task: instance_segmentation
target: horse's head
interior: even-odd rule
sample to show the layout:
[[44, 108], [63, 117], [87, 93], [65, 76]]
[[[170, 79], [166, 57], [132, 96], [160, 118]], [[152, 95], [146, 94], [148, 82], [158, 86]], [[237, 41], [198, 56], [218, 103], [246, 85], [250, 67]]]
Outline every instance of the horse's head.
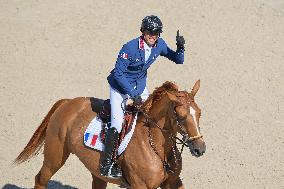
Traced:
[[201, 115], [201, 110], [198, 106], [194, 100], [194, 97], [199, 89], [200, 85], [200, 80], [198, 80], [193, 87], [190, 93], [186, 91], [179, 91], [173, 92], [175, 93], [169, 92], [167, 93], [169, 97], [174, 104], [174, 114], [176, 115], [178, 131], [183, 137], [183, 141], [187, 143], [191, 152], [194, 156], [198, 157], [204, 154], [206, 149], [206, 146], [204, 141], [200, 132], [199, 120]]
[[[178, 131], [183, 137], [183, 143], [189, 147], [191, 152], [194, 156], [198, 157], [204, 154], [206, 149], [205, 143], [200, 132], [199, 121], [201, 114], [201, 110], [193, 99], [199, 89], [200, 85], [200, 81], [198, 80], [193, 87], [190, 93], [186, 91], [179, 91], [177, 86], [170, 82], [166, 82], [161, 86], [157, 88], [153, 92], [143, 105], [142, 110], [147, 117], [151, 118], [152, 122], [156, 122], [164, 117], [168, 118], [166, 120], [163, 125], [153, 124], [157, 127], [167, 133], [171, 132], [170, 135], [175, 135]], [[157, 121], [153, 121], [153, 116]]]

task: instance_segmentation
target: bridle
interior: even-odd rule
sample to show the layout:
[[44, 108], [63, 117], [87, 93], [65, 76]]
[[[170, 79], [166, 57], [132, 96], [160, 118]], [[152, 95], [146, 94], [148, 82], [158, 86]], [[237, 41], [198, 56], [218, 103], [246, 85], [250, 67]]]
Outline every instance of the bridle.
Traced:
[[[194, 136], [189, 136], [185, 130], [183, 126], [184, 123], [186, 118], [183, 118], [179, 117], [176, 111], [174, 111], [175, 117], [175, 119], [180, 130], [180, 134], [182, 135], [182, 140], [178, 137], [173, 135], [170, 131], [163, 128], [155, 121], [143, 110], [137, 106], [138, 112], [140, 112], [144, 115], [146, 120], [146, 124], [148, 125], [148, 131], [149, 143], [151, 147], [153, 150], [161, 160], [166, 171], [169, 172], [174, 173], [175, 171], [171, 169], [169, 163], [160, 157], [153, 141], [153, 138], [151, 132], [151, 126], [148, 124], [151, 123], [156, 127], [162, 132], [165, 133], [172, 142], [172, 147], [171, 147], [174, 157], [176, 165], [177, 163], [178, 165], [181, 160], [181, 155], [185, 146], [188, 147], [192, 144], [192, 142], [203, 137], [203, 136], [199, 134]], [[179, 157], [177, 157], [177, 144], [182, 144], [181, 152]], [[181, 103], [177, 106], [175, 108], [186, 104], [190, 104], [190, 101], [186, 101]], [[181, 97], [176, 95], [178, 98]]]
[[182, 143], [175, 143], [178, 144], [182, 144], [187, 147], [188, 147], [188, 145], [187, 143], [193, 142], [195, 140], [204, 137], [201, 135], [191, 136], [191, 137], [187, 134], [182, 125], [183, 125], [185, 119], [181, 118], [178, 118], [177, 113], [176, 116], [177, 126], [179, 127], [181, 131], [182, 139], [179, 138], [173, 135], [167, 130], [160, 127], [147, 113], [142, 110], [139, 109], [138, 111], [142, 113], [145, 117], [146, 119], [146, 123], [152, 122], [150, 123], [152, 123], [163, 132], [167, 134], [171, 140], [174, 139], [180, 140], [178, 141]]
[[188, 136], [188, 135], [182, 126], [183, 123], [185, 119], [181, 118], [183, 119], [179, 119], [177, 115], [177, 125], [180, 129], [181, 131], [180, 135], [181, 134], [183, 138], [182, 140], [177, 137], [175, 138], [182, 141], [182, 145], [183, 144], [188, 147], [189, 146], [185, 143], [188, 143], [189, 141], [189, 143], [194, 141], [195, 140], [203, 137], [203, 135], [198, 134], [200, 135], [190, 136], [192, 137]]
[[[190, 100], [183, 101], [181, 99], [179, 105], [174, 107], [174, 113], [176, 118], [177, 124], [181, 131], [181, 135], [183, 136], [182, 142], [184, 142], [181, 144], [193, 142], [195, 140], [203, 137], [203, 136], [199, 134], [194, 136], [189, 137], [187, 133], [184, 129], [183, 125], [186, 119], [186, 118], [179, 117], [176, 111], [176, 108], [180, 106], [182, 106], [188, 104], [190, 105], [192, 101]], [[181, 95], [179, 95], [172, 94], [174, 95], [178, 98], [184, 98], [185, 94], [185, 92], [181, 91], [177, 92]], [[188, 145], [184, 145], [187, 146], [188, 148]], [[182, 95], [180, 94], [184, 94]], [[180, 140], [179, 138], [178, 140]]]

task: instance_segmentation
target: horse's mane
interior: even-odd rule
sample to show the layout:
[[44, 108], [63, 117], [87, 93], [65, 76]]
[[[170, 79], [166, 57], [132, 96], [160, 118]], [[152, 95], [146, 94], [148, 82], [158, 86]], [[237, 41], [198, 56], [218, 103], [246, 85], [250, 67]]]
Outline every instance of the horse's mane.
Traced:
[[178, 86], [175, 84], [169, 81], [167, 81], [161, 86], [156, 88], [153, 92], [143, 104], [142, 108], [145, 112], [149, 112], [150, 109], [155, 102], [159, 101], [166, 92], [177, 92], [178, 90]]

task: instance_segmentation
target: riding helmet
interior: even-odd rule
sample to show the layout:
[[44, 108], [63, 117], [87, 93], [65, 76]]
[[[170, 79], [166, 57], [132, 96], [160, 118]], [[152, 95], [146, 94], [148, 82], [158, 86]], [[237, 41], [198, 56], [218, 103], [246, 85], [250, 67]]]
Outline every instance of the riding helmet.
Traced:
[[148, 31], [151, 33], [155, 33], [159, 34], [163, 32], [162, 31], [163, 26], [161, 21], [157, 16], [151, 15], [150, 16], [146, 16], [142, 21], [140, 32], [141, 30], [141, 32]]

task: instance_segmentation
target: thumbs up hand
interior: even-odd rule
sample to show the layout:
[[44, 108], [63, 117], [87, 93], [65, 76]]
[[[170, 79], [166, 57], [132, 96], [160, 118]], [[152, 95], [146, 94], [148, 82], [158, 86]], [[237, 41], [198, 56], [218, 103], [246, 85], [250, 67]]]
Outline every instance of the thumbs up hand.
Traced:
[[185, 47], [184, 46], [185, 42], [184, 37], [179, 35], [179, 30], [177, 30], [176, 40], [177, 50], [184, 50]]

